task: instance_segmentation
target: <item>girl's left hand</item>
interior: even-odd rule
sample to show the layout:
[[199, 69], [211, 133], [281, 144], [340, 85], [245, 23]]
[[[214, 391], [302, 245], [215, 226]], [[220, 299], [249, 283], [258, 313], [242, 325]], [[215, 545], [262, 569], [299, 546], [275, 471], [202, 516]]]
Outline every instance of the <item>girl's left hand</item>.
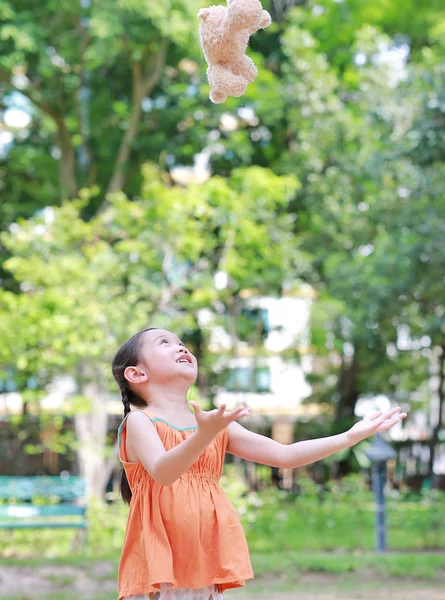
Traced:
[[355, 424], [351, 429], [345, 432], [352, 446], [371, 436], [377, 433], [383, 432], [388, 430], [407, 417], [407, 412], [400, 413], [401, 407], [397, 407], [381, 413], [383, 411], [378, 411], [374, 413], [369, 417], [362, 420]]

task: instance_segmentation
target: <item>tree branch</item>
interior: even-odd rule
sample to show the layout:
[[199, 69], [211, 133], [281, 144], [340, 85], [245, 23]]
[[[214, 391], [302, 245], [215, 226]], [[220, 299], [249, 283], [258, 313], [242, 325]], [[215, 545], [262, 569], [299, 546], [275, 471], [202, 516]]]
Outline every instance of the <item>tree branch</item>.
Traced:
[[74, 149], [71, 142], [71, 138], [63, 116], [54, 110], [50, 105], [35, 96], [41, 91], [35, 85], [33, 90], [31, 86], [26, 89], [20, 89], [13, 85], [9, 73], [1, 70], [0, 75], [0, 80], [5, 82], [27, 98], [44, 113], [54, 120], [58, 128], [58, 135], [62, 156], [60, 163], [60, 172], [62, 191], [62, 196], [76, 197], [77, 193], [77, 184], [75, 178], [75, 156]]
[[160, 79], [165, 65], [169, 41], [168, 39], [163, 39], [159, 51], [155, 54], [143, 74], [140, 62], [133, 62], [131, 66], [133, 74], [132, 105], [132, 110], [128, 125], [121, 142], [112, 176], [106, 194], [106, 198], [100, 207], [98, 212], [102, 212], [108, 205], [107, 196], [121, 190], [125, 183], [125, 168], [128, 162], [132, 144], [136, 136], [140, 121], [142, 108], [141, 104], [144, 97], [150, 94]]

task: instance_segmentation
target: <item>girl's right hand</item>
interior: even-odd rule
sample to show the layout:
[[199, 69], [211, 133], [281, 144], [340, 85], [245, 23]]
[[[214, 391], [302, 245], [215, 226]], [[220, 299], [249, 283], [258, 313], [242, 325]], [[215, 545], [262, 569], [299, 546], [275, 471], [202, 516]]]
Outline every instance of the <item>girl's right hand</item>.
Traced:
[[407, 412], [400, 413], [401, 409], [400, 406], [384, 412], [380, 411], [373, 413], [370, 417], [366, 417], [352, 426], [346, 433], [347, 438], [351, 445], [354, 445], [371, 436], [377, 433], [386, 431], [407, 417]]
[[204, 411], [194, 402], [190, 401], [189, 403], [193, 408], [198, 427], [198, 431], [205, 434], [209, 439], [213, 439], [218, 433], [234, 421], [250, 414], [250, 408], [242, 406], [231, 411], [225, 412], [226, 404], [222, 404], [219, 408], [208, 411]]

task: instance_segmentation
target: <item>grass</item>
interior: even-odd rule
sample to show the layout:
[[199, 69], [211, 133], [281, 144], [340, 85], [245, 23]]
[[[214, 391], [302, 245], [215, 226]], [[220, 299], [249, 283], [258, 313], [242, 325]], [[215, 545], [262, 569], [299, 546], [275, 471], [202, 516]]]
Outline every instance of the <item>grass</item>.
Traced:
[[339, 554], [323, 553], [296, 553], [290, 552], [283, 555], [282, 553], [252, 554], [252, 564], [257, 577], [268, 576], [272, 573], [285, 573], [291, 576], [296, 570], [300, 573], [309, 572], [340, 574], [351, 572], [359, 573], [364, 570], [373, 570], [383, 577], [394, 577], [407, 576], [420, 579], [430, 580], [442, 571], [442, 579], [445, 580], [445, 553], [394, 553], [390, 552], [385, 554], [367, 553], [344, 553]]
[[[375, 544], [375, 508], [371, 493], [352, 490], [341, 494], [326, 493], [322, 502], [305, 489], [299, 497], [271, 490], [244, 495], [232, 490], [228, 489], [241, 519], [251, 553], [291, 552], [300, 554], [323, 552], [372, 552]], [[437, 497], [421, 496], [406, 499], [389, 496], [387, 500], [387, 526], [388, 544], [393, 550], [420, 552], [445, 548], [445, 495], [441, 492]], [[54, 556], [67, 556], [78, 555], [83, 551], [81, 531], [47, 529], [0, 531], [0, 545], [2, 557], [11, 556], [41, 556], [50, 559]], [[84, 554], [96, 559], [105, 554], [118, 554], [122, 548], [129, 508], [120, 501], [105, 504], [92, 501], [88, 511], [88, 543]]]
[[[296, 571], [301, 573], [310, 572], [341, 574], [352, 572], [358, 573], [364, 569], [372, 569], [384, 577], [394, 577], [407, 576], [414, 578], [430, 580], [442, 573], [441, 577], [445, 580], [445, 552], [441, 553], [424, 552], [420, 553], [410, 552], [388, 552], [383, 554], [358, 552], [354, 553], [321, 553], [274, 552], [270, 553], [251, 553], [252, 563], [256, 578], [268, 577], [276, 573], [284, 573], [290, 575]], [[117, 573], [119, 557], [114, 555], [97, 559], [81, 556], [63, 557], [51, 559], [39, 558], [26, 559], [14, 558], [2, 558], [2, 566], [21, 566], [29, 568], [65, 566], [78, 567], [85, 571], [89, 576], [99, 581], [113, 579]], [[94, 575], [94, 566], [100, 563], [107, 563], [111, 565], [110, 574]], [[57, 576], [52, 576], [56, 582]]]
[[67, 586], [73, 584], [75, 580], [74, 576], [63, 575], [51, 574], [46, 576], [46, 579], [52, 583], [56, 585], [63, 586]]
[[[373, 550], [375, 542], [375, 508], [365, 503], [326, 502], [322, 504], [309, 501], [300, 501], [296, 504], [288, 503], [265, 505], [255, 516], [255, 521], [244, 524], [250, 549], [256, 552], [272, 552], [279, 549], [298, 552], [334, 551], [339, 548], [345, 551], [352, 551], [356, 549]], [[431, 506], [419, 503], [406, 503], [395, 505], [387, 504], [387, 535], [391, 547], [406, 550], [425, 550], [433, 548], [445, 548], [445, 530], [443, 518], [444, 503]], [[297, 532], [293, 535], [288, 535], [289, 531]]]
[[96, 559], [93, 557], [89, 558], [84, 555], [79, 555], [63, 556], [52, 558], [42, 557], [44, 558], [32, 557], [28, 558], [12, 557], [2, 557], [1, 562], [2, 566], [17, 566], [36, 567], [52, 565], [61, 565], [76, 566], [87, 569], [89, 565], [96, 563], [108, 562], [113, 564], [117, 567], [119, 560], [119, 556], [115, 554], [107, 556], [105, 555]]

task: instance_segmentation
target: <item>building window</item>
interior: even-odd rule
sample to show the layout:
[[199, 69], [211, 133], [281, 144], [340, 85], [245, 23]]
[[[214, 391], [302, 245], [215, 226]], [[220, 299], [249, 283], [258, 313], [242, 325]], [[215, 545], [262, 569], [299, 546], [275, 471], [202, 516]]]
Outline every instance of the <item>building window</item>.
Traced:
[[257, 392], [262, 393], [270, 392], [270, 385], [271, 381], [270, 370], [268, 367], [263, 367], [255, 369], [255, 377]]
[[230, 392], [240, 392], [263, 393], [270, 392], [270, 369], [267, 367], [259, 367], [255, 368], [251, 367], [236, 367], [226, 369], [223, 376], [223, 387]]
[[254, 344], [265, 340], [270, 332], [268, 309], [262, 308], [253, 308], [243, 307], [236, 326], [238, 339], [245, 342]]

